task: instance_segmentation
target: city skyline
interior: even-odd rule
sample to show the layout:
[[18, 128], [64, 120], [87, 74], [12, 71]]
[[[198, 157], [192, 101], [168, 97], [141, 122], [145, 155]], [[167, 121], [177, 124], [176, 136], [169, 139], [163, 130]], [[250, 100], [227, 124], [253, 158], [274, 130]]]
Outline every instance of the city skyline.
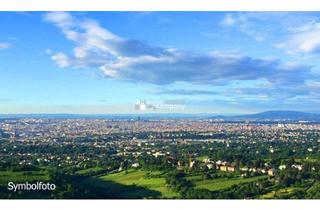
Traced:
[[[0, 90], [0, 113], [65, 113], [88, 114], [110, 114], [141, 113], [133, 108], [138, 100], [145, 100], [151, 103], [160, 105], [169, 100], [185, 101], [184, 109], [173, 111], [185, 113], [254, 113], [269, 110], [295, 110], [309, 112], [319, 112], [319, 91], [320, 83], [319, 76], [320, 70], [317, 62], [320, 46], [320, 13], [266, 12], [34, 12], [26, 13], [4, 12], [0, 14], [0, 82], [3, 86]], [[171, 112], [165, 109], [157, 112]]]

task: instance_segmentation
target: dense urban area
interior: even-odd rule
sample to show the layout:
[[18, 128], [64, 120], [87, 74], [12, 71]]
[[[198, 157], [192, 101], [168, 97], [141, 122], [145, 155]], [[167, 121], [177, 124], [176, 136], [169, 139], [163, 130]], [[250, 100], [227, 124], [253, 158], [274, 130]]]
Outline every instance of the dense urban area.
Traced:
[[[9, 118], [0, 120], [0, 198], [113, 198], [117, 199], [126, 198], [132, 199], [149, 198], [174, 199], [320, 199], [320, 123], [304, 121], [230, 121], [219, 119], [146, 119], [141, 118], [123, 119], [93, 119]], [[8, 182], [21, 183], [38, 181], [54, 183], [58, 187], [53, 191], [8, 191]]]

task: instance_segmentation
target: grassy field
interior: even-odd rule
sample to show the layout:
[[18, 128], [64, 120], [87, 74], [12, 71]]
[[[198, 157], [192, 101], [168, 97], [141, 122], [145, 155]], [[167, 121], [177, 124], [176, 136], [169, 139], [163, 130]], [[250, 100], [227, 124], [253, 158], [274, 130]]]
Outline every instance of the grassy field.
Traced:
[[260, 199], [273, 199], [280, 196], [280, 197], [285, 195], [289, 195], [295, 190], [293, 189], [297, 189], [299, 188], [289, 187], [287, 188], [285, 188], [274, 191], [272, 191], [268, 193], [261, 196], [260, 195]]
[[[307, 157], [305, 158], [294, 158], [294, 161], [300, 164], [306, 163], [310, 162], [308, 163], [314, 163], [320, 161], [320, 159], [316, 157]], [[263, 159], [267, 162], [272, 160], [270, 158], [267, 158]], [[282, 159], [285, 160], [291, 160], [289, 159]]]
[[82, 169], [77, 171], [76, 174], [83, 175], [85, 175], [92, 172], [98, 172], [104, 170], [104, 168], [100, 167], [92, 167], [94, 168]]
[[[162, 197], [165, 198], [171, 198], [176, 197], [179, 195], [176, 193], [171, 191], [166, 187], [164, 178], [147, 178], [143, 177], [145, 176], [147, 172], [146, 171], [138, 170], [128, 170], [127, 174], [124, 172], [125, 171], [113, 174], [109, 174], [105, 176], [99, 177], [102, 179], [108, 181], [113, 181], [113, 182], [125, 185], [135, 185], [147, 188], [151, 190], [157, 191], [160, 192]], [[155, 175], [155, 173], [160, 173], [158, 172], [154, 172], [151, 174]]]
[[211, 190], [211, 191], [220, 190], [231, 187], [232, 186], [238, 184], [256, 181], [260, 179], [267, 177], [265, 176], [261, 176], [249, 178], [243, 178], [239, 177], [235, 178], [219, 178], [213, 179], [203, 180], [201, 176], [192, 176], [187, 178], [194, 183], [196, 187], [197, 188], [201, 188]]
[[48, 191], [21, 191], [17, 192], [7, 191], [7, 186], [9, 182], [12, 182], [16, 184], [19, 183], [26, 183], [24, 182], [34, 183], [38, 181], [41, 182], [45, 182], [49, 181], [49, 177], [48, 172], [44, 171], [45, 170], [41, 170], [39, 171], [0, 171], [0, 197], [1, 199], [5, 198], [5, 199], [9, 198], [26, 199], [42, 199], [47, 198], [45, 199], [51, 198], [51, 193]]
[[208, 156], [200, 156], [196, 158], [196, 160], [200, 161], [204, 161], [203, 160], [208, 158]]
[[7, 183], [12, 181], [15, 182], [26, 182], [26, 181], [30, 182], [43, 181], [47, 181], [49, 178], [48, 173], [45, 171], [27, 171], [23, 172], [19, 171], [18, 172], [12, 171], [0, 171], [0, 185], [7, 185]]
[[[142, 198], [172, 198], [179, 197], [178, 193], [172, 191], [166, 187], [165, 178], [161, 176], [161, 172], [157, 171], [151, 172], [140, 170], [130, 169], [127, 173], [124, 171], [118, 173], [110, 174], [98, 177], [90, 177], [86, 179], [89, 184], [99, 186], [108, 191], [119, 194], [118, 198], [136, 198], [138, 193]], [[230, 187], [237, 184], [256, 181], [267, 176], [263, 176], [248, 178], [220, 178], [205, 180], [203, 180], [201, 175], [197, 175], [195, 176], [187, 176], [187, 178], [194, 183], [196, 188], [201, 188], [211, 190], [211, 191], [220, 190]], [[0, 171], [0, 186], [6, 186], [8, 182], [13, 181], [17, 183], [25, 182], [48, 181], [49, 177], [46, 171], [41, 170], [39, 171], [26, 171], [24, 172], [20, 171], [16, 172], [12, 171]], [[262, 198], [272, 198], [275, 194], [267, 194]], [[79, 172], [84, 173], [90, 172], [88, 170], [84, 170]], [[100, 170], [99, 168], [89, 169], [90, 170]]]
[[314, 163], [319, 161], [319, 159], [315, 158], [308, 157], [303, 159], [299, 158], [301, 159], [295, 158], [296, 163], [297, 162], [300, 163], [304, 163], [309, 162], [310, 163]]
[[[129, 170], [127, 174], [123, 171], [121, 172], [100, 177], [101, 179], [125, 185], [132, 185], [141, 186], [161, 193], [162, 197], [170, 198], [177, 197], [178, 194], [169, 190], [165, 185], [165, 178], [145, 178], [147, 171], [137, 170]], [[225, 189], [234, 185], [244, 183], [256, 181], [260, 179], [267, 177], [263, 176], [248, 178], [219, 178], [207, 180], [203, 180], [201, 176], [191, 176], [186, 178], [194, 183], [196, 188], [200, 188], [207, 189], [212, 191]], [[155, 172], [152, 173], [154, 176]]]

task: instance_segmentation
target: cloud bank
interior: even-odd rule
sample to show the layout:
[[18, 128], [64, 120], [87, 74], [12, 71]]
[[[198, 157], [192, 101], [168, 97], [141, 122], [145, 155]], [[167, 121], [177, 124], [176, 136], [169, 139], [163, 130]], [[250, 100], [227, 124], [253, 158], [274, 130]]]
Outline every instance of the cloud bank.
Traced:
[[[177, 82], [186, 82], [196, 84], [203, 84], [220, 85], [236, 80], [251, 80], [264, 79], [270, 83], [276, 85], [292, 85], [303, 84], [311, 75], [310, 71], [311, 66], [286, 63], [276, 59], [260, 59], [233, 53], [220, 52], [202, 53], [202, 54], [157, 46], [152, 45], [144, 41], [128, 39], [118, 36], [103, 27], [97, 22], [91, 19], [82, 18], [82, 19], [65, 12], [50, 12], [45, 15], [45, 20], [52, 23], [59, 28], [66, 38], [74, 43], [73, 54], [67, 54], [64, 52], [58, 52], [52, 55], [52, 60], [54, 60], [58, 66], [63, 68], [70, 67], [78, 68], [87, 67], [95, 67], [101, 69], [105, 77], [122, 80], [135, 82], [148, 83], [159, 85], [171, 84]], [[228, 19], [224, 20], [224, 24], [234, 24], [240, 20]]]

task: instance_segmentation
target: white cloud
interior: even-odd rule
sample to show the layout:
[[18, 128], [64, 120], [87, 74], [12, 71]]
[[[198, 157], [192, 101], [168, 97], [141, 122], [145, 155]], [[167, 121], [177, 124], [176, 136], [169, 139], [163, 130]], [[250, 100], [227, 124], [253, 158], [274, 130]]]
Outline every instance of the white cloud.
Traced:
[[52, 22], [56, 24], [57, 26], [62, 28], [67, 29], [74, 24], [74, 20], [72, 16], [68, 13], [64, 12], [49, 12], [51, 13], [46, 13], [45, 18], [46, 21]]
[[317, 18], [310, 13], [296, 12], [235, 12], [226, 14], [222, 20], [220, 21], [220, 25], [227, 28], [233, 28], [244, 34], [253, 38], [257, 41], [262, 41], [271, 36], [275, 34], [283, 33], [284, 34], [288, 33], [297, 32], [304, 30], [309, 27], [316, 22]]
[[[307, 79], [312, 77], [310, 72], [311, 66], [286, 64], [278, 60], [262, 59], [258, 59], [242, 55], [238, 53], [230, 52], [197, 53], [184, 51], [176, 49], [154, 46], [143, 41], [137, 40], [126, 39], [116, 35], [101, 26], [98, 22], [88, 19], [79, 19], [69, 13], [65, 14], [60, 13], [48, 13], [45, 17], [46, 20], [55, 24], [68, 39], [73, 42], [75, 46], [70, 55], [63, 52], [54, 53], [51, 58], [56, 62], [59, 67], [93, 67], [98, 68], [103, 72], [106, 77], [129, 81], [162, 85], [163, 84], [170, 84], [178, 82], [186, 82], [196, 84], [203, 84], [218, 85], [225, 84], [232, 81], [241, 81], [263, 79], [274, 85], [279, 87], [286, 86], [286, 87], [304, 84]], [[225, 21], [225, 24], [235, 24], [240, 23], [242, 28], [250, 27], [244, 25], [251, 25], [247, 22], [246, 17], [237, 17], [235, 23], [230, 19]]]
[[47, 49], [46, 48], [45, 53], [50, 55], [51, 53], [52, 55], [52, 50], [51, 49]]
[[74, 50], [75, 56], [81, 58], [85, 58], [90, 53], [88, 52], [100, 51], [112, 54], [116, 53], [112, 48], [106, 41], [109, 40], [118, 41], [118, 37], [117, 37], [107, 30], [101, 27], [96, 21], [87, 19], [81, 21], [73, 17], [70, 13], [62, 12], [50, 12], [45, 15], [45, 19], [46, 21], [54, 23], [57, 27], [61, 29], [62, 33], [71, 41], [75, 42], [78, 46]]
[[67, 55], [61, 52], [55, 54], [50, 58], [55, 61], [58, 66], [62, 68], [71, 66], [70, 61]]
[[226, 27], [233, 27], [239, 30], [240, 32], [245, 34], [253, 38], [257, 41], [264, 41], [265, 37], [265, 35], [261, 32], [254, 29], [254, 24], [250, 19], [246, 13], [242, 13], [238, 14], [226, 14], [222, 20], [221, 19], [220, 25]]
[[317, 23], [311, 23], [295, 29], [286, 41], [277, 44], [276, 47], [280, 48], [285, 49], [287, 53], [301, 53], [305, 54], [314, 53], [319, 53], [320, 51], [320, 23], [316, 22]]
[[226, 14], [224, 18], [220, 23], [221, 25], [226, 26], [234, 26], [232, 25], [236, 24], [237, 20], [235, 20], [235, 18], [230, 14]]
[[0, 42], [0, 51], [2, 49], [6, 49], [11, 47], [12, 46], [8, 43], [2, 42]]
[[74, 48], [74, 54], [76, 58], [81, 58], [79, 59], [87, 57], [87, 49], [84, 47], [78, 47]]

